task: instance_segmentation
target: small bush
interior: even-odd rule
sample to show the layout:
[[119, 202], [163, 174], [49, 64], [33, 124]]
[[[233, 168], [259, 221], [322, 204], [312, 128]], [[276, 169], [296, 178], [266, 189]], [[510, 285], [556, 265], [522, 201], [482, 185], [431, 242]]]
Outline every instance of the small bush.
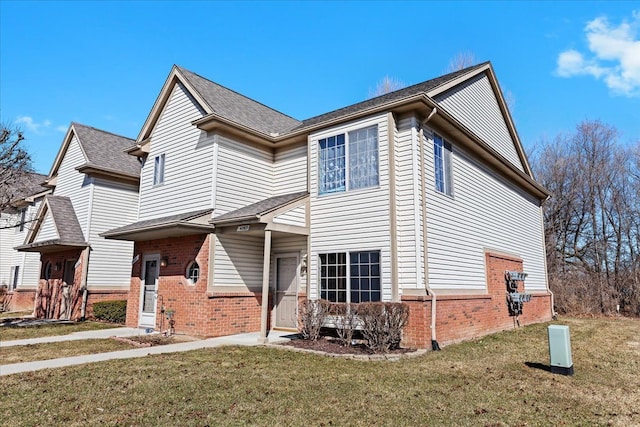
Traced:
[[97, 302], [93, 304], [93, 316], [95, 319], [114, 323], [124, 324], [126, 320], [126, 314], [127, 300], [116, 300], [112, 301]]
[[350, 346], [358, 323], [357, 311], [358, 309], [358, 304], [336, 303], [338, 304], [331, 304], [329, 311], [330, 314], [335, 316], [335, 322], [336, 332], [342, 345], [346, 346]]
[[303, 339], [315, 341], [318, 340], [324, 321], [329, 309], [330, 303], [325, 300], [306, 300], [300, 304], [300, 328]]
[[402, 335], [402, 329], [408, 320], [409, 310], [407, 305], [403, 303], [389, 303], [375, 302], [373, 303], [363, 303], [359, 305], [358, 311], [358, 315], [362, 322], [362, 335], [367, 341], [367, 346], [376, 353], [385, 352], [399, 347]]

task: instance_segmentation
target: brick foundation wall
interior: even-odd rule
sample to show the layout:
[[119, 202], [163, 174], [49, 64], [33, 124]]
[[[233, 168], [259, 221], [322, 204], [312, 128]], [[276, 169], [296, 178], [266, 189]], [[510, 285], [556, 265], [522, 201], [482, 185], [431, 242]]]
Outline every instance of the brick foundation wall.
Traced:
[[[436, 295], [436, 339], [440, 345], [471, 339], [511, 328], [517, 327], [516, 317], [510, 316], [506, 301], [507, 292], [505, 278], [505, 271], [522, 271], [522, 261], [509, 256], [487, 253], [486, 258], [488, 293], [467, 295]], [[408, 304], [410, 309], [409, 321], [404, 331], [404, 345], [421, 348], [431, 348], [431, 336], [432, 296], [403, 296], [402, 301]], [[551, 295], [546, 293], [534, 293], [531, 301], [524, 304], [523, 313], [519, 318], [520, 324], [525, 325], [551, 320]], [[519, 282], [519, 292], [524, 292], [522, 282]]]
[[[170, 326], [163, 310], [174, 310], [174, 331], [179, 333], [203, 337], [215, 337], [247, 332], [255, 332], [260, 330], [260, 322], [262, 298], [261, 293], [251, 292], [234, 293], [208, 292], [209, 235], [196, 235], [135, 243], [134, 253], [140, 255], [140, 260], [134, 264], [127, 307], [127, 326], [139, 327], [140, 291], [142, 270], [145, 254], [159, 254], [161, 259], [168, 259], [168, 266], [160, 267], [155, 329], [160, 330], [167, 330]], [[200, 277], [196, 284], [191, 284], [185, 276], [188, 264], [195, 259], [200, 266]]]
[[98, 291], [89, 289], [87, 299], [86, 318], [93, 318], [93, 304], [98, 302], [118, 300], [128, 300], [129, 290], [105, 290], [107, 289]]
[[15, 311], [34, 310], [34, 305], [36, 290], [34, 289], [17, 289], [8, 293], [6, 297], [10, 299], [9, 306], [9, 311]]

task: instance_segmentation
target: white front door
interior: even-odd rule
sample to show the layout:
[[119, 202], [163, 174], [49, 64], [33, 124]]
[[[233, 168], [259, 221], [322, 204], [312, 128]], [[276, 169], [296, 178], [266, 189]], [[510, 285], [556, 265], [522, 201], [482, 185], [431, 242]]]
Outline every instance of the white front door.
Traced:
[[275, 282], [276, 286], [275, 301], [275, 326], [283, 328], [297, 328], [297, 303], [298, 281], [298, 271], [299, 259], [298, 254], [285, 254], [281, 255], [276, 255], [275, 264]]
[[155, 328], [157, 305], [157, 293], [160, 262], [160, 258], [159, 254], [154, 254], [150, 255], [145, 255], [143, 258], [140, 302], [139, 326], [151, 328]]

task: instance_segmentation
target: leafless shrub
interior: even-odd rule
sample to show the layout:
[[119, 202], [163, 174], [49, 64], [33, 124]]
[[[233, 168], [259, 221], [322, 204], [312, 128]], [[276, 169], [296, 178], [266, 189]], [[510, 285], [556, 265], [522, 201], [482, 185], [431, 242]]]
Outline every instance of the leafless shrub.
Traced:
[[384, 303], [378, 302], [373, 302], [369, 303], [361, 303], [358, 310], [360, 318], [362, 322], [362, 336], [366, 339], [368, 348], [377, 353], [384, 352], [389, 349], [389, 337], [387, 319]]
[[309, 300], [307, 299], [300, 304], [300, 329], [303, 339], [315, 341], [319, 339], [321, 329], [330, 306], [329, 302], [325, 300]]
[[336, 332], [341, 343], [345, 346], [350, 346], [358, 323], [358, 304], [353, 304], [341, 303], [339, 304], [332, 304], [330, 310], [330, 314], [335, 316], [335, 320]]
[[406, 303], [385, 303], [385, 309], [387, 317], [389, 346], [390, 349], [396, 349], [400, 347], [402, 336], [402, 331], [409, 317], [409, 309]]

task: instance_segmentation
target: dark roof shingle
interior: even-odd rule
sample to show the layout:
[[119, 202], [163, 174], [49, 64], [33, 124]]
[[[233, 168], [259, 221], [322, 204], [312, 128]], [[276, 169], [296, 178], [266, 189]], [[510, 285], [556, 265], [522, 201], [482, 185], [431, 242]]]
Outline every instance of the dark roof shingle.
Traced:
[[260, 201], [221, 215], [213, 219], [211, 223], [225, 222], [247, 218], [256, 218], [260, 215], [267, 213], [303, 197], [309, 194], [305, 191], [301, 192], [297, 192], [268, 198]]
[[101, 234], [101, 236], [114, 236], [126, 233], [130, 233], [150, 229], [168, 227], [181, 224], [185, 224], [192, 220], [203, 216], [212, 212], [214, 209], [206, 209], [172, 215], [164, 217], [145, 220], [140, 221], [113, 229], [107, 231]]
[[248, 127], [266, 134], [277, 133], [283, 133], [302, 124], [297, 120], [236, 92], [222, 86], [181, 67], [176, 66], [182, 74], [216, 113], [231, 121]]
[[72, 125], [75, 130], [78, 139], [87, 158], [88, 165], [133, 176], [139, 176], [140, 172], [141, 166], [136, 158], [127, 154], [124, 150], [132, 146], [136, 142], [132, 139], [128, 138], [78, 123], [73, 122]]

